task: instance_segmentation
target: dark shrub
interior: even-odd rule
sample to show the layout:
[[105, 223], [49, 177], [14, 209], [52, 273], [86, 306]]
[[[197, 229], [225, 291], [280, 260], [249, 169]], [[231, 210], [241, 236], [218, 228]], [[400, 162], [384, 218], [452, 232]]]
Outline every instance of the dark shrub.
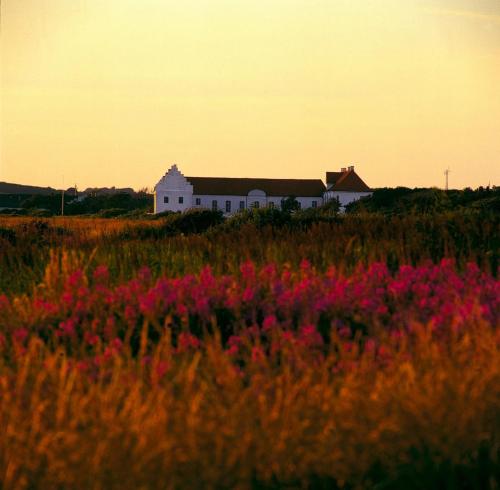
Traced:
[[266, 226], [279, 227], [290, 224], [291, 220], [290, 213], [276, 208], [259, 208], [257, 209], [253, 209], [245, 210], [236, 214], [227, 220], [226, 223], [227, 228], [239, 228], [244, 225], [252, 224], [259, 228]]
[[111, 218], [121, 216], [127, 213], [127, 209], [119, 208], [112, 208], [108, 209], [103, 209], [97, 214], [99, 217], [106, 218]]
[[15, 231], [9, 228], [0, 228], [0, 240], [4, 240], [7, 241], [12, 244], [15, 244], [16, 240], [16, 235]]
[[121, 233], [121, 237], [127, 239], [136, 239], [159, 238], [181, 234], [195, 234], [202, 233], [213, 227], [221, 224], [225, 220], [221, 211], [214, 211], [206, 209], [195, 209], [180, 213], [181, 212], [174, 213], [170, 212], [162, 213], [165, 217], [161, 218], [163, 222], [161, 226], [157, 227], [144, 227], [127, 229]]
[[300, 209], [300, 204], [295, 197], [296, 196], [291, 196], [284, 199], [281, 204], [281, 208], [284, 212], [288, 212], [289, 213], [293, 211], [296, 211]]
[[222, 211], [216, 211], [205, 209], [193, 209], [182, 213], [177, 213], [167, 216], [163, 228], [166, 234], [174, 234], [178, 233], [191, 234], [201, 233], [209, 229], [222, 223], [224, 220]]

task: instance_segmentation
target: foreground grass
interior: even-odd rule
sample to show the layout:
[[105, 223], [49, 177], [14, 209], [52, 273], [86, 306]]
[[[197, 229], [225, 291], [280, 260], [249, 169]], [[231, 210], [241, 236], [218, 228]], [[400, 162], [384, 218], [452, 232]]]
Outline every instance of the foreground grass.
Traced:
[[[31, 339], [25, 352], [0, 368], [0, 472], [3, 489], [44, 488], [100, 489], [115, 488], [401, 488], [416, 489], [466, 488], [470, 489], [498, 488], [500, 425], [500, 355], [498, 333], [478, 325], [444, 345], [424, 329], [410, 342], [386, 343], [385, 358], [336, 339], [323, 359], [290, 349], [283, 352], [282, 363], [265, 358], [248, 357], [243, 371], [237, 368], [216, 337], [206, 338], [203, 348], [176, 354], [167, 335], [156, 345], [147, 363], [125, 352], [104, 361], [92, 377], [85, 373], [61, 350], [53, 352], [37, 339]], [[340, 359], [350, 363], [348, 370], [335, 369]]]
[[497, 489], [500, 476], [500, 342], [497, 281], [473, 265], [459, 273], [450, 260], [417, 268], [405, 267], [394, 275], [381, 263], [346, 275], [334, 269], [322, 274], [305, 261], [298, 268], [242, 264], [239, 275], [220, 277], [205, 269], [197, 276], [154, 280], [145, 268], [129, 283], [114, 286], [105, 267], [86, 273], [77, 254], [54, 255], [42, 282], [30, 296], [0, 297], [0, 478], [2, 489], [225, 488], [250, 489], [274, 488]]
[[498, 217], [483, 221], [476, 216], [455, 214], [417, 217], [345, 217], [300, 228], [242, 226], [233, 230], [223, 226], [198, 235], [166, 236], [161, 221], [11, 219], [0, 222], [0, 489], [221, 489], [333, 488], [360, 489], [499, 489], [500, 476], [500, 353], [498, 259]]

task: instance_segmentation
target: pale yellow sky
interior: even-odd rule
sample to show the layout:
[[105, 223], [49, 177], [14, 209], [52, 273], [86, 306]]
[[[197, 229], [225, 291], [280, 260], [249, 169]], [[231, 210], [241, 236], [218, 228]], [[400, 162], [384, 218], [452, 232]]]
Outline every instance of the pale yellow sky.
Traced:
[[58, 187], [64, 185], [152, 187], [174, 161], [186, 175], [324, 178], [324, 173], [353, 163], [370, 186], [444, 186], [444, 168], [451, 167], [450, 186], [457, 187], [500, 184], [500, 0], [1, 0], [1, 93], [0, 180]]

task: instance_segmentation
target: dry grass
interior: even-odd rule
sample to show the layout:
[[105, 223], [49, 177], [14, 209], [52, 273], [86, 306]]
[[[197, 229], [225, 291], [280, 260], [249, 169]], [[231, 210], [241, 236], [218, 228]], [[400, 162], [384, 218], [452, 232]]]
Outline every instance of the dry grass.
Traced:
[[[407, 222], [346, 222], [334, 226], [326, 225], [299, 232], [245, 229], [239, 232], [164, 239], [122, 243], [117, 237], [129, 226], [159, 226], [151, 223], [68, 218], [51, 220], [40, 241], [1, 249], [0, 271], [9, 277], [0, 281], [9, 297], [0, 295], [0, 489], [222, 489], [333, 488], [360, 489], [499, 489], [500, 476], [500, 336], [497, 299], [488, 254], [492, 247], [480, 238], [495, 239], [490, 223], [452, 223], [455, 235], [444, 229], [433, 245], [412, 237]], [[245, 344], [236, 358], [220, 334], [215, 313], [207, 311], [211, 329], [197, 323], [199, 345], [191, 335], [183, 347], [172, 315], [183, 303], [193, 310], [182, 313], [184, 330], [190, 328], [189, 314], [201, 318], [188, 294], [168, 287], [155, 288], [154, 275], [166, 272], [171, 277], [200, 269], [211, 261], [215, 275], [195, 283], [199, 299], [231, 300], [239, 327], [245, 326], [245, 303], [237, 299], [253, 290], [258, 308], [289, 311], [271, 303], [287, 296], [286, 287], [297, 294], [297, 307], [278, 321], [275, 338], [239, 332]], [[300, 337], [291, 317], [299, 314], [320, 324], [306, 293], [330, 287], [324, 272], [332, 262], [353, 285], [344, 299], [355, 303], [351, 318], [355, 323], [375, 319], [369, 333], [342, 334], [333, 323], [326, 343], [319, 348], [302, 341], [284, 342], [285, 335]], [[370, 304], [369, 280], [379, 300], [388, 294], [390, 278], [383, 276], [377, 288], [377, 268], [372, 273], [352, 272], [358, 264], [381, 260], [395, 270], [398, 264], [427, 261], [435, 250], [437, 260], [445, 253], [457, 259], [458, 270], [448, 274], [450, 264], [438, 271], [432, 289], [418, 288], [395, 293], [397, 309], [389, 314]], [[258, 266], [274, 261], [284, 270], [281, 293], [266, 285], [263, 292], [260, 276], [243, 280], [238, 270], [245, 258], [253, 258]], [[441, 320], [446, 327], [436, 330], [436, 319], [421, 321], [415, 298], [430, 300], [439, 295], [446, 299], [447, 317]], [[154, 270], [153, 278], [120, 285], [146, 263]], [[1, 227], [36, 231], [31, 220], [2, 220]], [[110, 277], [107, 285], [96, 280], [95, 263], [108, 264]], [[61, 325], [70, 318], [78, 322], [71, 341], [61, 336]], [[466, 260], [476, 258], [484, 272], [462, 272]], [[103, 336], [94, 343], [81, 341], [83, 330]], [[176, 293], [169, 311], [163, 310], [163, 297]], [[69, 230], [58, 246], [56, 229]], [[427, 223], [434, 234], [440, 229], [439, 221]], [[474, 232], [461, 240], [459, 232], [470, 228]], [[461, 290], [467, 300], [467, 311], [461, 309]], [[110, 317], [116, 320], [112, 336], [108, 331]], [[471, 288], [461, 279], [477, 277]], [[233, 280], [219, 275], [236, 270]], [[112, 302], [128, 294], [121, 307]], [[298, 265], [305, 256], [313, 265]], [[406, 271], [406, 286], [414, 286]]]
[[[60, 351], [51, 352], [39, 341], [33, 338], [26, 353], [7, 365], [3, 362], [0, 383], [0, 473], [4, 489], [43, 488], [101, 489], [116, 488], [271, 488], [288, 485], [292, 488], [375, 488], [453, 488], [498, 488], [500, 421], [500, 355], [498, 334], [478, 325], [463, 336], [444, 346], [423, 331], [412, 343], [389, 348], [394, 355], [390, 364], [381, 367], [370, 353], [347, 353], [336, 343], [327, 357], [299, 364], [249, 361], [242, 377], [214, 336], [202, 351], [175, 356], [167, 334], [155, 348], [148, 366], [127, 354], [114, 357], [100, 367], [97, 379], [90, 379]], [[333, 368], [340, 358], [358, 361], [348, 371], [337, 374]]]

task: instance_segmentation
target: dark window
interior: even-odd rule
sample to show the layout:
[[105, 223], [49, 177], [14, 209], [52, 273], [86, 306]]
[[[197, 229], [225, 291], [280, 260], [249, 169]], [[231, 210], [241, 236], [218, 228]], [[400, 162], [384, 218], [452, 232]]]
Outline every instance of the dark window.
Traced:
[[253, 203], [253, 207], [257, 209], [258, 208], [260, 207], [260, 203], [257, 201], [256, 201]]
[[168, 196], [164, 196], [163, 201], [164, 203], [168, 203], [169, 202], [169, 198]]
[[212, 210], [217, 210], [218, 208], [217, 204], [217, 200], [212, 200]]
[[313, 208], [317, 208], [317, 201], [312, 201], [312, 206]]
[[298, 200], [297, 202], [297, 205], [298, 209], [301, 209], [301, 204]]
[[271, 201], [268, 203], [268, 207], [270, 208], [274, 208], [275, 204], [273, 201]]
[[183, 202], [183, 198], [181, 195], [178, 199], [179, 204], [182, 204]]
[[239, 209], [241, 210], [245, 209], [245, 201], [240, 201], [239, 205]]
[[196, 198], [196, 205], [201, 205], [201, 198]]
[[231, 210], [231, 201], [227, 200], [225, 203], [225, 208], [226, 212], [230, 212]]

